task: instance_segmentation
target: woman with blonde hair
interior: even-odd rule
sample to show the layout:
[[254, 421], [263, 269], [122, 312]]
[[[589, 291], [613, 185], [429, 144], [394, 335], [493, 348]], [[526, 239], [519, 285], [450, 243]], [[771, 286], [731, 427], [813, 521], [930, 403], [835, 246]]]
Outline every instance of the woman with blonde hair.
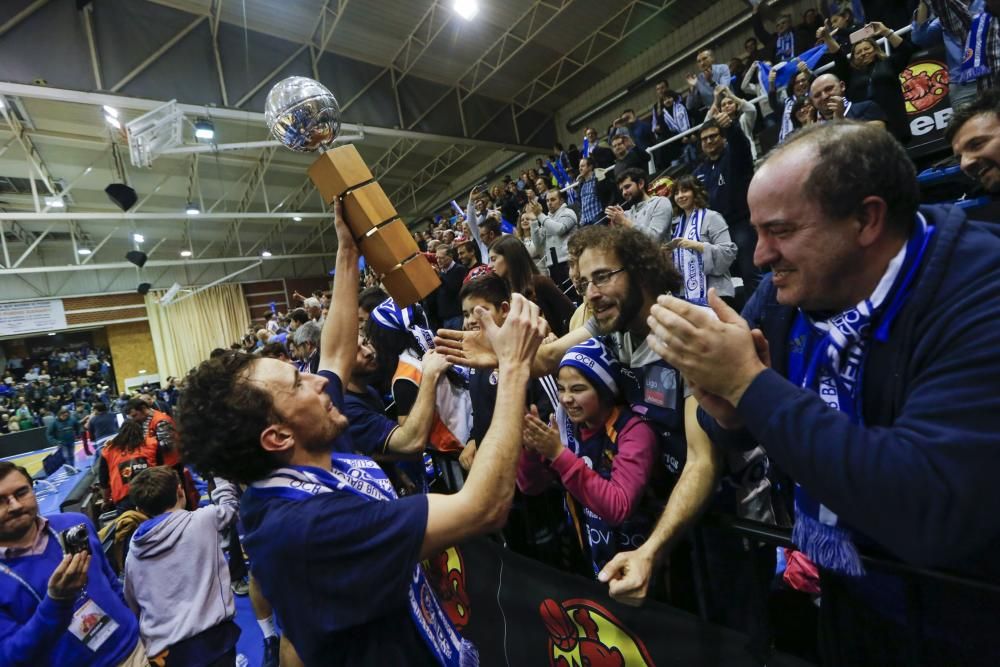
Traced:
[[537, 220], [536, 214], [531, 210], [526, 210], [520, 215], [514, 234], [522, 243], [533, 261], [540, 274], [544, 275], [548, 275], [546, 260], [544, 254], [544, 248], [539, 248], [532, 239], [531, 234], [532, 227]]

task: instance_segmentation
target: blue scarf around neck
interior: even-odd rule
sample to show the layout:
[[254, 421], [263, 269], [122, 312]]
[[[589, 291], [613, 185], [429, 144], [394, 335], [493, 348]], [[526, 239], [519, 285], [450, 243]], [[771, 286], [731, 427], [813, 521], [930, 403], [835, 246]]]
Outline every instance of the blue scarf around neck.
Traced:
[[[828, 406], [849, 416], [854, 423], [863, 424], [861, 389], [866, 359], [872, 337], [881, 342], [887, 341], [892, 322], [907, 298], [934, 230], [919, 213], [916, 229], [907, 243], [894, 258], [871, 296], [853, 307], [826, 320], [818, 321], [800, 310], [790, 333], [788, 380], [819, 394]], [[795, 484], [795, 521], [792, 540], [817, 565], [848, 576], [863, 576], [865, 571], [855, 544], [859, 535], [841, 520], [834, 511], [813, 498], [801, 485]]]

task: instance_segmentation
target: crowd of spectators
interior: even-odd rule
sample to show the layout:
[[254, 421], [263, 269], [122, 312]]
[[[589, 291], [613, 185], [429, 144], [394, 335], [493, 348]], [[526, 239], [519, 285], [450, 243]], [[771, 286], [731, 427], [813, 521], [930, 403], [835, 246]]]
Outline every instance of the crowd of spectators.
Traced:
[[[83, 345], [75, 349], [55, 348], [42, 355], [27, 357], [15, 356], [7, 359], [0, 388], [0, 435], [35, 428], [50, 428], [57, 419], [70, 423], [78, 437], [97, 403], [107, 408], [113, 405], [119, 393], [115, 389], [110, 356], [107, 350]], [[56, 443], [50, 435], [51, 445]], [[66, 418], [61, 420], [60, 413]]]
[[[142, 664], [146, 653], [167, 665], [233, 665], [238, 634], [232, 593], [249, 589], [269, 664], [386, 664], [476, 664], [476, 651], [443, 614], [420, 563], [475, 535], [499, 534], [506, 547], [557, 568], [606, 583], [609, 595], [628, 604], [658, 599], [745, 633], [753, 665], [769, 661], [781, 623], [820, 630], [801, 652], [826, 664], [997, 664], [991, 632], [1000, 611], [997, 599], [872, 569], [867, 553], [995, 582], [1000, 528], [993, 486], [998, 399], [990, 384], [1000, 362], [992, 314], [1000, 311], [999, 275], [997, 235], [955, 206], [922, 206], [899, 107], [898, 70], [914, 48], [867, 12], [867, 32], [890, 43], [889, 57], [873, 39], [850, 39], [868, 2], [808, 11], [800, 24], [782, 15], [770, 34], [756, 9], [746, 60], [717, 65], [710, 50], [701, 52], [684, 93], [657, 84], [652, 120], [628, 110], [604, 134], [587, 127], [581, 147], [556, 145], [550, 159], [498, 184], [478, 187], [415, 237], [442, 284], [419, 303], [401, 308], [359, 264], [359, 251], [336, 203], [337, 261], [332, 290], [306, 297], [286, 315], [273, 308], [228, 349], [218, 348], [171, 393], [134, 399], [121, 407], [128, 420], [102, 452], [101, 479], [128, 549], [119, 562], [123, 588], [86, 520], [74, 515], [39, 516], [29, 479], [12, 465], [0, 466], [0, 565], [19, 577], [0, 577], [0, 600], [17, 611], [0, 615], [1, 657], [11, 664]], [[1000, 100], [994, 92], [958, 113], [948, 135], [965, 171], [993, 192], [1000, 191]], [[718, 529], [702, 518], [708, 511], [791, 529], [796, 548], [781, 549]], [[781, 93], [776, 65], [818, 45], [835, 66], [818, 77], [807, 63], [792, 64]], [[671, 169], [667, 183], [653, 181], [648, 148], [704, 117], [694, 141], [653, 150], [652, 165]], [[82, 522], [90, 553], [64, 553], [58, 533]], [[85, 607], [112, 629], [77, 640], [77, 616]], [[189, 485], [190, 467], [211, 481], [211, 505], [199, 508]], [[915, 599], [929, 600], [919, 634], [903, 612]], [[766, 152], [760, 127], [770, 125], [781, 144]], [[799, 607], [773, 605], [776, 591], [798, 595]], [[72, 405], [55, 434], [72, 432]], [[766, 105], [747, 100], [767, 91]]]

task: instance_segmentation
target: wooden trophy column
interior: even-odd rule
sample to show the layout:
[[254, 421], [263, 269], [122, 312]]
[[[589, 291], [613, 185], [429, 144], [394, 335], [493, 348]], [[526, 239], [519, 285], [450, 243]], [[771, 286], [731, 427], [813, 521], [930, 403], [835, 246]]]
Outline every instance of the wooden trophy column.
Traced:
[[436, 271], [420, 253], [415, 241], [384, 192], [353, 145], [344, 145], [328, 151], [319, 157], [307, 172], [326, 203], [332, 204], [335, 199], [343, 197], [343, 215], [368, 265], [373, 267], [382, 277], [382, 282], [392, 298], [400, 308], [408, 307], [425, 297], [440, 285], [440, 280]]

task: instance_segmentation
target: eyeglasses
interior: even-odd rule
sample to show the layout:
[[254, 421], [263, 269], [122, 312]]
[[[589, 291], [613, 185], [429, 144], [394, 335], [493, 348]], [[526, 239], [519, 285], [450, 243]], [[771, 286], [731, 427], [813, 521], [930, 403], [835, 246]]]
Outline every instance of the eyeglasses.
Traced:
[[603, 270], [595, 272], [590, 279], [582, 278], [578, 279], [575, 283], [577, 293], [581, 296], [585, 295], [591, 283], [598, 289], [607, 285], [615, 275], [627, 270], [623, 267], [616, 270]]

